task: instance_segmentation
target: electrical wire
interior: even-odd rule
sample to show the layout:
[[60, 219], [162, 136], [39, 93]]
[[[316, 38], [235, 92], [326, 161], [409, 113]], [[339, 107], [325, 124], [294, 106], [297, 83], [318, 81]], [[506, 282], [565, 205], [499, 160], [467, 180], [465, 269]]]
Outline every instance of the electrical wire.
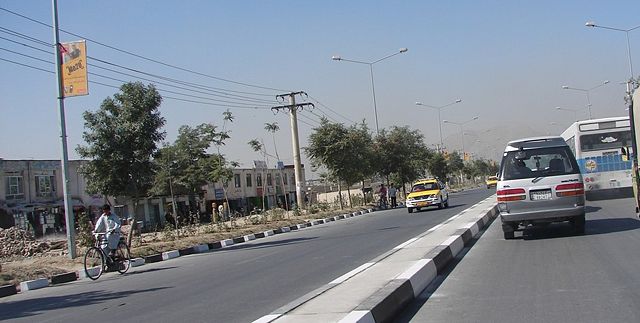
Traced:
[[[185, 102], [202, 104], [214, 106], [224, 108], [245, 109], [262, 110], [269, 110], [269, 107], [261, 106], [247, 106], [237, 105], [237, 103], [229, 104], [219, 104], [175, 97], [163, 95], [163, 98], [176, 100]], [[31, 65], [18, 62], [0, 57], [0, 60], [21, 66], [33, 69], [52, 74], [56, 72]], [[88, 73], [92, 75], [112, 80], [124, 83], [128, 83], [126, 81], [103, 75], [94, 73]], [[156, 89], [161, 93], [163, 92], [172, 93], [184, 96], [191, 97], [199, 98], [199, 97], [181, 93], [177, 92], [169, 91], [165, 89]], [[88, 81], [91, 83], [113, 88], [120, 89], [120, 87], [107, 84], [95, 81]], [[212, 99], [203, 98], [210, 101], [221, 101]], [[54, 64], [50, 62], [46, 63]]]
[[304, 119], [308, 120], [308, 121], [313, 123], [316, 125], [313, 125], [314, 127], [319, 126], [322, 124], [318, 121], [303, 114], [297, 114], [297, 115], [299, 118], [298, 120], [301, 121], [300, 117], [301, 118]]
[[27, 67], [33, 69], [38, 70], [49, 73], [54, 74], [55, 74], [55, 72], [41, 68], [26, 64], [21, 63], [11, 60], [0, 57], [0, 60], [18, 65], [25, 67]]
[[[236, 81], [202, 73], [178, 66], [147, 57], [125, 50], [97, 41], [88, 37], [76, 34], [62, 29], [58, 29], [65, 33], [91, 42], [116, 51], [148, 61], [168, 67], [170, 67], [182, 71], [209, 78], [234, 84], [250, 87], [263, 89], [284, 92], [290, 92], [290, 91], [269, 87], [262, 86], [241, 82]], [[1, 10], [14, 15], [41, 25], [51, 28], [53, 28], [53, 26], [18, 13], [5, 8], [0, 7]]]
[[324, 117], [325, 118], [332, 120], [337, 123], [339, 122], [335, 119], [325, 114], [321, 115], [323, 116], [317, 114], [311, 110], [309, 112], [315, 116], [321, 119]]
[[[132, 77], [147, 81], [174, 87], [189, 91], [215, 96], [232, 99], [239, 98], [243, 101], [249, 101], [253, 103], [268, 103], [270, 104], [279, 103], [275, 100], [269, 100], [254, 98], [246, 96], [226, 93], [217, 88], [195, 83], [183, 81], [146, 72], [124, 66], [90, 56], [88, 56], [89, 59], [111, 66], [120, 68], [137, 73], [172, 82], [184, 85], [187, 85], [213, 92], [214, 93], [207, 93], [189, 88], [179, 87], [165, 83], [156, 81], [125, 73], [97, 65], [93, 64], [88, 64], [91, 66]], [[2, 29], [8, 30], [11, 35], [17, 34], [20, 38], [38, 43], [48, 47], [46, 43], [37, 39], [8, 29], [0, 27]], [[29, 47], [49, 54], [54, 54], [52, 52], [41, 49], [0, 36], [0, 39], [4, 39], [13, 43]], [[232, 92], [247, 93], [252, 94], [250, 92], [234, 91]]]
[[325, 108], [344, 119], [351, 122], [351, 123], [355, 124], [356, 122], [348, 118], [332, 109], [321, 102], [312, 96], [308, 96], [309, 98], [317, 103], [321, 106]]

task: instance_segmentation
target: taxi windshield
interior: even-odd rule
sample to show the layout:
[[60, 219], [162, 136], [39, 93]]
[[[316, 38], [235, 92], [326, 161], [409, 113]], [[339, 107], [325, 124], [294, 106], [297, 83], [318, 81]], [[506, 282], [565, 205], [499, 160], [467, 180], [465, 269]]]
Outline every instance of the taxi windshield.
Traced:
[[436, 183], [425, 183], [423, 184], [417, 184], [413, 186], [411, 192], [419, 192], [423, 191], [439, 189]]

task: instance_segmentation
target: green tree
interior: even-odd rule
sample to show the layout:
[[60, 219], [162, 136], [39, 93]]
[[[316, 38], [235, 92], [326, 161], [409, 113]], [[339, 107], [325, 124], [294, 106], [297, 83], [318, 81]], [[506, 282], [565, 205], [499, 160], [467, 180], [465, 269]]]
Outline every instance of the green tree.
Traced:
[[[373, 158], [372, 139], [369, 130], [364, 122], [358, 125], [347, 127], [339, 123], [330, 123], [327, 118], [322, 118], [319, 127], [313, 129], [313, 133], [309, 136], [309, 146], [304, 148], [315, 167], [324, 166], [331, 176], [335, 176], [340, 181], [344, 181], [348, 187], [367, 177], [372, 175], [371, 163]], [[348, 191], [350, 200], [350, 191]]]
[[376, 148], [375, 159], [378, 166], [378, 172], [387, 179], [388, 182], [391, 177], [396, 183], [402, 184], [403, 188], [405, 183], [413, 181], [424, 175], [427, 168], [427, 162], [431, 157], [432, 151], [428, 149], [424, 141], [424, 137], [419, 130], [413, 130], [406, 126], [401, 127], [395, 126], [389, 131], [383, 130], [376, 138]]
[[443, 154], [438, 152], [433, 154], [428, 160], [426, 164], [429, 173], [438, 178], [446, 182], [447, 177], [450, 172], [449, 164], [447, 160]]
[[[278, 153], [277, 146], [275, 138], [275, 133], [281, 129], [276, 122], [272, 123], [265, 123], [265, 127], [264, 129], [272, 134], [272, 138], [274, 147], [275, 157], [278, 163], [281, 161]], [[286, 176], [280, 168], [278, 171], [280, 179], [280, 183], [276, 183], [276, 185], [281, 185], [283, 195], [285, 195], [284, 204], [285, 202], [285, 208], [289, 210], [288, 199], [286, 196], [286, 188], [284, 184], [284, 180], [283, 176]], [[277, 189], [274, 198], [277, 200]]]
[[193, 128], [185, 125], [180, 127], [178, 131], [178, 136], [174, 143], [170, 145], [166, 144], [159, 152], [156, 157], [156, 163], [158, 171], [156, 175], [152, 192], [158, 195], [166, 195], [169, 191], [169, 180], [173, 183], [174, 193], [188, 195], [191, 201], [195, 201], [195, 197], [202, 197], [202, 187], [210, 182], [227, 181], [232, 177], [232, 164], [228, 164], [223, 155], [207, 153], [207, 150], [213, 145], [221, 145], [230, 136], [225, 132], [218, 132], [215, 125], [204, 123]]
[[83, 115], [85, 130], [82, 135], [87, 145], [80, 145], [76, 149], [80, 157], [90, 159], [83, 170], [87, 179], [88, 191], [97, 192], [109, 196], [124, 196], [132, 199], [136, 204], [139, 197], [144, 196], [153, 183], [154, 173], [152, 157], [158, 150], [158, 143], [165, 137], [165, 133], [161, 129], [165, 123], [165, 119], [161, 117], [158, 109], [163, 99], [153, 85], [144, 86], [141, 82], [123, 84], [117, 94], [104, 100], [96, 112], [85, 111]]
[[[266, 158], [267, 154], [266, 150], [262, 141], [256, 138], [249, 141], [248, 144], [254, 151], [260, 154], [266, 164]], [[262, 203], [262, 209], [264, 212], [265, 208], [265, 189], [264, 189], [266, 181], [264, 169], [262, 168], [261, 167], [261, 172], [262, 188], [263, 186], [261, 199]], [[256, 183], [256, 187], [257, 185], [259, 183]]]

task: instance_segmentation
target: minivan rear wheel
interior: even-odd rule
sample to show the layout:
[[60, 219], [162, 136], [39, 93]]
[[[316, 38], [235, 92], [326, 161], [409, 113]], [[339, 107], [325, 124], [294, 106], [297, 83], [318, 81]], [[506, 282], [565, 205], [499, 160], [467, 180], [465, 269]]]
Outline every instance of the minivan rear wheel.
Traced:
[[514, 239], [515, 235], [515, 228], [513, 224], [509, 223], [503, 223], [502, 226], [503, 233], [504, 235], [504, 239], [507, 240]]

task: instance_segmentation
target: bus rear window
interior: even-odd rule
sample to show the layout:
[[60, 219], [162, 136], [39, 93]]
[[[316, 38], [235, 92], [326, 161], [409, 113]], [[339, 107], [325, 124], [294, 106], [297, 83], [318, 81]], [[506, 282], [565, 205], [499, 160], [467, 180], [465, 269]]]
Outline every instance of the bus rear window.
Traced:
[[626, 147], [631, 146], [631, 135], [630, 130], [626, 130], [622, 131], [618, 131], [596, 134], [592, 134], [584, 135], [580, 136], [580, 147], [582, 151], [596, 151], [610, 149], [618, 149], [622, 147]]

